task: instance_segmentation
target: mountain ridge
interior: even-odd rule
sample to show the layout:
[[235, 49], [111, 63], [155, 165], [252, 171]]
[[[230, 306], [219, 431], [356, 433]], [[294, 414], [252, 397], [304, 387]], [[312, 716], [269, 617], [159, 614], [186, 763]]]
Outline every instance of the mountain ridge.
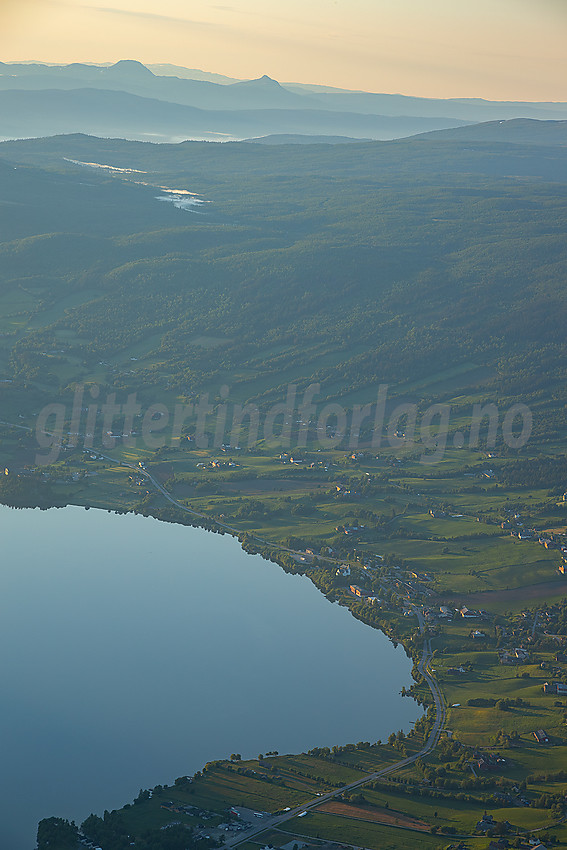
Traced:
[[93, 88], [68, 90], [0, 90], [0, 138], [28, 138], [80, 132], [98, 136], [122, 137], [134, 140], [167, 142], [195, 139], [223, 141], [285, 133], [305, 135], [358, 136], [363, 138], [390, 139], [461, 124], [440, 119], [397, 118], [311, 109], [289, 109], [208, 110], [135, 95], [126, 92]]
[[480, 98], [425, 98], [406, 95], [347, 90], [324, 86], [294, 83], [281, 83], [265, 74], [254, 80], [238, 80], [200, 71], [192, 72], [179, 66], [164, 66], [177, 71], [183, 76], [160, 75], [136, 60], [129, 59], [106, 65], [76, 64], [49, 65], [38, 63], [0, 63], [0, 89], [70, 89], [88, 86], [111, 90], [120, 89], [132, 94], [205, 109], [287, 108], [292, 104], [298, 108], [400, 117], [442, 118], [474, 123], [497, 119], [532, 118], [567, 119], [567, 102], [532, 102], [492, 101]]

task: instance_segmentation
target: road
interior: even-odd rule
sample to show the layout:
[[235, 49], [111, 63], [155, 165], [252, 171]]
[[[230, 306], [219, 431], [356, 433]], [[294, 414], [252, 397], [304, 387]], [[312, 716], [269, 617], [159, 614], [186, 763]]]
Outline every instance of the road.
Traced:
[[[205, 521], [238, 536], [242, 534], [242, 530], [231, 526], [218, 520], [192, 510], [174, 498], [149, 471], [136, 465], [115, 459], [96, 450], [97, 456], [122, 467], [132, 469], [138, 474], [146, 477], [167, 501], [180, 510]], [[247, 531], [248, 537], [264, 545], [304, 558], [312, 558], [312, 556], [306, 556], [303, 551], [296, 550], [271, 542]], [[318, 560], [336, 564], [342, 564], [341, 560], [319, 555]]]
[[[433, 750], [438, 741], [445, 722], [445, 706], [442, 694], [438, 684], [430, 671], [430, 662], [432, 657], [431, 640], [425, 640], [421, 659], [416, 668], [424, 678], [432, 693], [436, 713], [434, 723], [424, 747], [418, 752], [380, 770], [366, 775], [357, 780], [331, 792], [321, 795], [306, 803], [280, 815], [262, 818], [260, 823], [243, 836], [236, 836], [226, 841], [225, 847], [234, 847], [271, 828], [278, 827], [302, 813], [313, 809], [343, 793], [352, 791], [371, 781], [385, 776], [413, 763]], [[121, 465], [134, 469], [138, 474], [145, 476], [162, 495], [169, 502], [179, 509], [196, 517], [210, 522], [210, 518], [188, 508], [179, 502], [146, 470], [137, 466], [121, 462]], [[239, 535], [239, 530], [215, 519], [216, 526]], [[424, 618], [419, 608], [415, 607], [421, 633], [425, 630]], [[97, 452], [101, 456], [114, 463], [120, 463], [115, 459]], [[301, 554], [294, 550], [279, 546], [282, 550], [295, 554]], [[265, 543], [261, 538], [255, 537], [255, 539]], [[325, 559], [331, 561], [335, 559]]]
[[[235, 847], [247, 841], [268, 829], [278, 827], [302, 813], [307, 812], [344, 793], [356, 790], [367, 783], [390, 774], [414, 762], [433, 750], [438, 741], [445, 722], [445, 707], [441, 691], [429, 668], [432, 653], [430, 640], [425, 640], [422, 657], [417, 667], [430, 688], [434, 701], [436, 713], [435, 720], [425, 745], [420, 751], [380, 770], [366, 775], [357, 780], [331, 792], [318, 796], [306, 803], [280, 815], [262, 818], [260, 823], [244, 836], [236, 836], [226, 841], [225, 847]], [[97, 455], [112, 463], [134, 470], [138, 474], [144, 476], [166, 500], [180, 510], [200, 519], [211, 522], [210, 518], [191, 509], [176, 500], [149, 471], [138, 466], [121, 461], [97, 451]], [[303, 553], [281, 546], [277, 546], [256, 536], [249, 535], [260, 542], [288, 552], [295, 555], [302, 555]], [[214, 519], [217, 527], [238, 535], [240, 530]], [[421, 632], [424, 633], [424, 621], [421, 611], [415, 607]], [[331, 558], [325, 558], [329, 562], [340, 563]]]
[[282, 814], [271, 817], [264, 817], [261, 822], [250, 831], [246, 831], [246, 835], [236, 836], [226, 841], [225, 847], [235, 847], [240, 844], [246, 842], [268, 829], [280, 826], [284, 823], [296, 817], [303, 812], [307, 812], [334, 798], [339, 795], [359, 788], [369, 782], [385, 776], [413, 763], [434, 749], [439, 739], [440, 734], [445, 722], [445, 704], [439, 686], [429, 670], [432, 653], [430, 641], [425, 640], [422, 657], [418, 665], [418, 670], [424, 677], [433, 695], [436, 711], [436, 715], [434, 723], [424, 747], [418, 752], [380, 770], [366, 775], [357, 780], [331, 792], [321, 795], [306, 803]]
[[[331, 792], [321, 795], [306, 803], [280, 815], [262, 818], [259, 824], [243, 836], [236, 836], [226, 841], [225, 847], [236, 847], [268, 829], [276, 827], [296, 817], [303, 812], [313, 809], [343, 793], [352, 791], [369, 782], [387, 775], [413, 763], [434, 749], [438, 741], [445, 722], [445, 705], [440, 688], [430, 671], [429, 665], [432, 657], [431, 640], [425, 640], [422, 656], [417, 668], [430, 688], [434, 701], [436, 713], [435, 720], [425, 745], [420, 751], [380, 770], [366, 775], [357, 780]], [[173, 497], [149, 471], [132, 464], [128, 464], [97, 452], [100, 456], [113, 463], [117, 463], [135, 470], [139, 474], [147, 478], [166, 500], [179, 509], [196, 517], [211, 522], [210, 518], [188, 508]], [[216, 526], [238, 535], [239, 530], [215, 519]], [[423, 633], [425, 624], [421, 611], [416, 607], [416, 612], [421, 632]], [[276, 547], [293, 554], [303, 554], [282, 546]], [[254, 537], [261, 542], [269, 543], [258, 537]], [[331, 561], [335, 559], [325, 559]]]

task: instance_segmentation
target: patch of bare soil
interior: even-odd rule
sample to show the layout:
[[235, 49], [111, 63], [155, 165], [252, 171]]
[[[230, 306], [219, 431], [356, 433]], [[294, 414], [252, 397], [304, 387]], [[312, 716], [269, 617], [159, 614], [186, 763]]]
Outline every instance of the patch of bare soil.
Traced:
[[423, 831], [429, 831], [430, 827], [427, 823], [404, 813], [398, 812], [391, 810], [372, 807], [359, 806], [332, 800], [317, 807], [317, 811], [340, 815], [345, 817], [412, 829]]
[[520, 602], [557, 596], [562, 593], [567, 594], [567, 579], [561, 579], [528, 586], [506, 590], [484, 591], [462, 595], [458, 597], [439, 595], [439, 601], [451, 605], [458, 605], [465, 604], [468, 608], [481, 607], [493, 603]]

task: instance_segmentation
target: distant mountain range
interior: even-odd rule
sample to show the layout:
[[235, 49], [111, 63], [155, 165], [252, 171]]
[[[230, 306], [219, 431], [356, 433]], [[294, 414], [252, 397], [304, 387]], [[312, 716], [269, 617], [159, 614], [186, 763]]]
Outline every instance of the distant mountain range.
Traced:
[[197, 69], [189, 69], [173, 64], [168, 63], [152, 64], [151, 63], [146, 65], [156, 76], [171, 76], [185, 79], [202, 80], [225, 85], [243, 81], [237, 78], [228, 77], [221, 74], [208, 72]]
[[96, 136], [160, 142], [176, 142], [188, 139], [215, 141], [228, 141], [284, 133], [310, 135], [351, 136], [368, 139], [389, 140], [449, 126], [459, 126], [462, 122], [424, 118], [380, 116], [319, 110], [290, 109], [208, 110], [141, 97], [123, 92], [84, 88], [66, 91], [58, 90], [28, 91], [0, 90], [0, 140], [39, 137], [80, 132]]
[[493, 121], [456, 128], [430, 132], [422, 135], [429, 140], [436, 140], [482, 142], [492, 143], [497, 142], [527, 145], [554, 146], [567, 146], [567, 120], [550, 120], [514, 119], [506, 121]]
[[339, 144], [358, 143], [372, 141], [371, 139], [364, 139], [345, 136], [321, 135], [305, 135], [286, 133], [282, 133], [241, 140], [245, 142], [266, 145], [283, 145], [294, 144], [298, 145], [313, 144], [330, 144], [334, 145]]
[[110, 66], [76, 63], [61, 66], [32, 63], [0, 64], [0, 139], [7, 139], [79, 132], [137, 140], [176, 141], [184, 139], [231, 140], [274, 135], [301, 136], [333, 136], [385, 140], [434, 131], [457, 130], [465, 125], [481, 122], [516, 119], [567, 120], [567, 103], [520, 103], [462, 99], [443, 100], [343, 90], [314, 85], [291, 83], [282, 84], [266, 75], [256, 80], [238, 81], [221, 75], [164, 64], [148, 67], [134, 60], [123, 60]]

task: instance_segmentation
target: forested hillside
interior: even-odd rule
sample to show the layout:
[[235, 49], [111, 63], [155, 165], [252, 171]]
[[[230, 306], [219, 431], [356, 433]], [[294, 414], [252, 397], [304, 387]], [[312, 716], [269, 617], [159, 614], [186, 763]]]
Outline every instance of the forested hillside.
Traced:
[[275, 400], [283, 395], [286, 383], [321, 382], [324, 397], [347, 402], [373, 400], [378, 382], [401, 385], [425, 379], [431, 398], [448, 391], [435, 377], [449, 368], [460, 373], [463, 388], [479, 382], [498, 396], [540, 405], [542, 432], [563, 428], [565, 393], [567, 158], [564, 146], [477, 142], [428, 139], [342, 145], [268, 146], [196, 143], [157, 145], [73, 136], [0, 145], [1, 190], [0, 303], [2, 310], [0, 376], [14, 383], [1, 385], [6, 399], [16, 398], [18, 386], [32, 384], [48, 398], [85, 379], [118, 389], [193, 394], [228, 384], [235, 399]]

